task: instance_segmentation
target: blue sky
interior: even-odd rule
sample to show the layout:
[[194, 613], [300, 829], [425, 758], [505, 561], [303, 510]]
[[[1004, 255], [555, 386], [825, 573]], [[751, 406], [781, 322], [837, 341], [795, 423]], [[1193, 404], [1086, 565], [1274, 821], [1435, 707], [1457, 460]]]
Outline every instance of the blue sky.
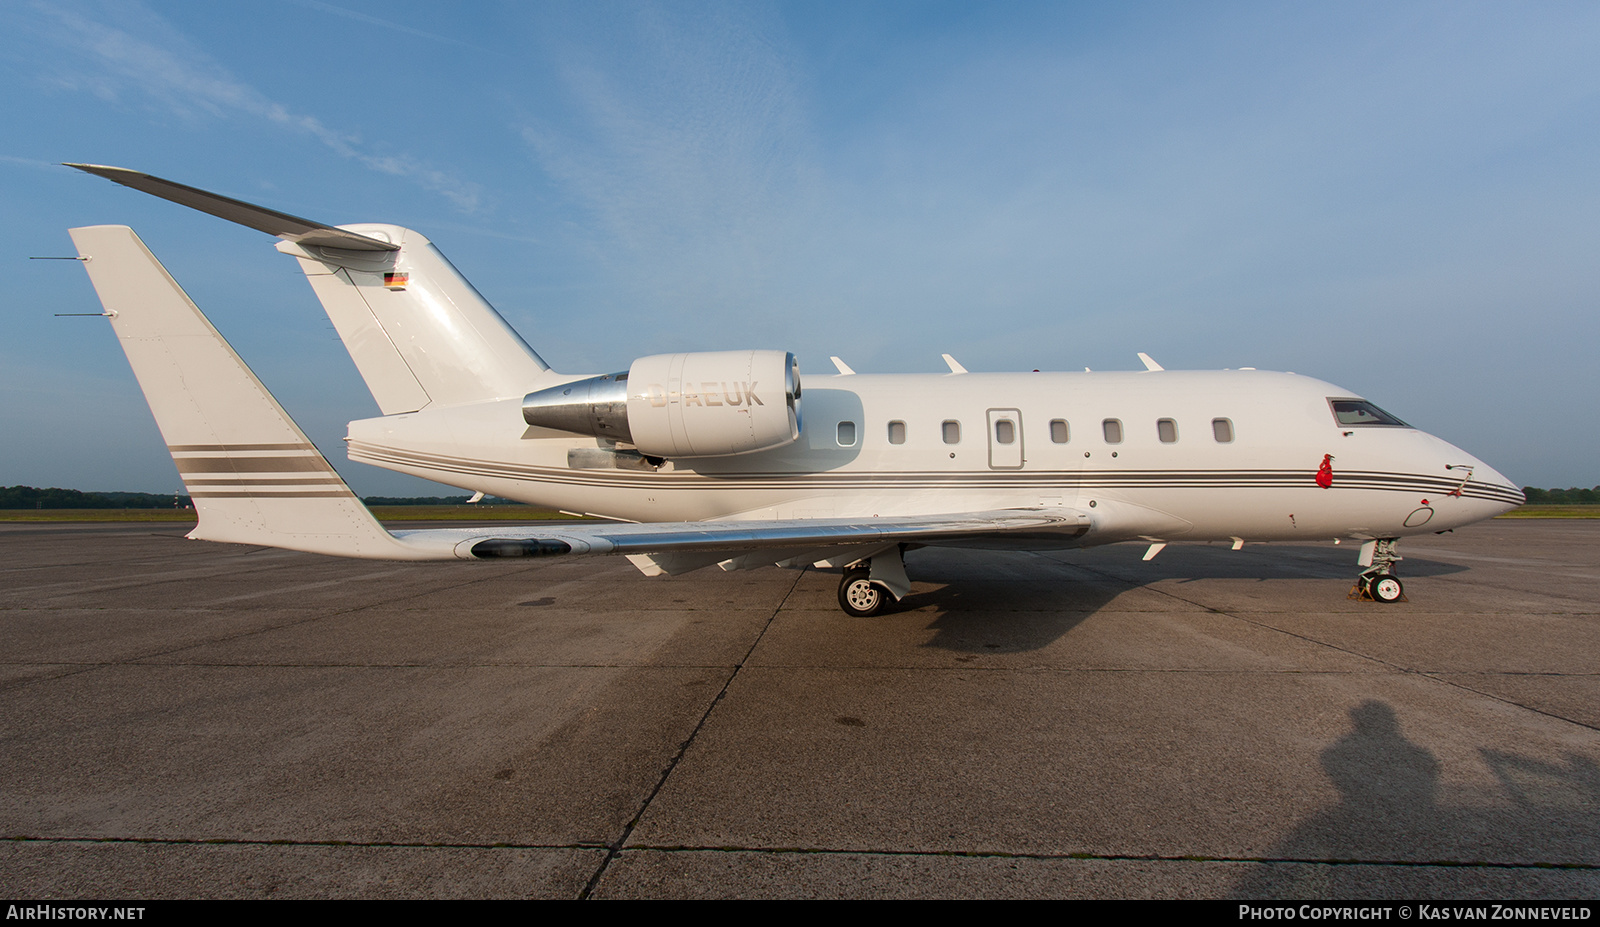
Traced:
[[1138, 350], [1175, 369], [1257, 366], [1326, 378], [1479, 455], [1522, 485], [1591, 486], [1599, 482], [1600, 300], [1600, 6], [1592, 3], [479, 3], [75, 3], [1, 5], [0, 253], [10, 268], [0, 323], [0, 483], [169, 492], [180, 483], [104, 320], [51, 315], [99, 310], [81, 267], [25, 257], [70, 254], [69, 226], [131, 224], [361, 494], [434, 492], [432, 485], [342, 460], [343, 423], [377, 411], [300, 273], [264, 236], [56, 165], [63, 160], [121, 165], [331, 223], [383, 220], [424, 231], [559, 371], [604, 373], [661, 351], [773, 347], [795, 351], [805, 372], [829, 374], [834, 353], [862, 372], [939, 371], [944, 350], [975, 371], [1138, 368]]

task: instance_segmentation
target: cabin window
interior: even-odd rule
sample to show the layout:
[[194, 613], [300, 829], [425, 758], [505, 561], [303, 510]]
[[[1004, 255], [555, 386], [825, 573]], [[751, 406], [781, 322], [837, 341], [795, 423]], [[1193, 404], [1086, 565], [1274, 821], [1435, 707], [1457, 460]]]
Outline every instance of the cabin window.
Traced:
[[1162, 418], [1157, 421], [1158, 437], [1161, 443], [1175, 443], [1178, 439], [1178, 432], [1175, 420], [1170, 418]]
[[1329, 401], [1337, 421], [1341, 426], [1368, 425], [1409, 427], [1404, 422], [1364, 400], [1330, 398]]
[[1063, 444], [1068, 443], [1069, 437], [1069, 430], [1068, 423], [1062, 419], [1055, 419], [1050, 422], [1050, 435], [1052, 443]]
[[1107, 419], [1103, 421], [1103, 435], [1106, 444], [1120, 444], [1123, 439], [1123, 429], [1121, 421], [1117, 419]]
[[953, 420], [945, 420], [942, 425], [942, 433], [943, 443], [952, 445], [960, 442], [960, 422]]
[[888, 422], [887, 433], [889, 443], [893, 445], [903, 445], [906, 440], [906, 427], [904, 421], [896, 421]]
[[1230, 419], [1226, 418], [1215, 418], [1212, 423], [1214, 439], [1219, 443], [1231, 443], [1234, 437], [1233, 430], [1233, 426]]
[[840, 447], [851, 447], [855, 446], [857, 437], [856, 430], [856, 423], [852, 421], [843, 421], [838, 423], [837, 430], [837, 440]]
[[1013, 422], [1007, 419], [1002, 419], [995, 422], [995, 437], [998, 444], [1007, 445], [1014, 443], [1015, 439], [1015, 426]]

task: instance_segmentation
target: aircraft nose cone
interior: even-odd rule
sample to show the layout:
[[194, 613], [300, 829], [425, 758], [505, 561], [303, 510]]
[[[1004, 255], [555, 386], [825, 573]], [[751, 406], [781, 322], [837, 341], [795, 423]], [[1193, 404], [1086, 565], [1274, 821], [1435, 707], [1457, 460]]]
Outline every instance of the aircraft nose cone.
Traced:
[[[1515, 509], [1527, 501], [1524, 492], [1502, 474], [1479, 461], [1474, 461], [1470, 477], [1456, 489], [1458, 504], [1462, 502], [1460, 514], [1468, 522], [1493, 517]], [[1458, 464], [1456, 469], [1449, 470], [1458, 478], [1467, 475]]]
[[1522, 490], [1503, 475], [1476, 457], [1445, 441], [1434, 437], [1436, 460], [1453, 488], [1434, 500], [1439, 510], [1435, 521], [1458, 527], [1500, 515], [1516, 508], [1526, 501]]
[[1474, 472], [1474, 480], [1490, 484], [1515, 494], [1516, 501], [1512, 503], [1508, 501], [1507, 510], [1526, 503], [1526, 496], [1521, 488], [1494, 469], [1481, 464]]

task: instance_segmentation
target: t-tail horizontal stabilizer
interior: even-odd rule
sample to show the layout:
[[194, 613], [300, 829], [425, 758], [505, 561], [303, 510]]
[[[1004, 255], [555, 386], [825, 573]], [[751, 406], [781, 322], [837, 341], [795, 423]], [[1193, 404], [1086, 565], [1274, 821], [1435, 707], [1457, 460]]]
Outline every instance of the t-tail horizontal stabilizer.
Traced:
[[65, 165], [238, 224], [302, 244], [358, 251], [397, 251], [399, 245], [266, 208], [125, 168], [101, 165], [66, 163]]
[[397, 226], [370, 223], [338, 228], [124, 168], [70, 163], [76, 169], [283, 239], [277, 250], [295, 256], [382, 412], [387, 415], [416, 411], [426, 407], [520, 397], [551, 379], [546, 363], [423, 235]]

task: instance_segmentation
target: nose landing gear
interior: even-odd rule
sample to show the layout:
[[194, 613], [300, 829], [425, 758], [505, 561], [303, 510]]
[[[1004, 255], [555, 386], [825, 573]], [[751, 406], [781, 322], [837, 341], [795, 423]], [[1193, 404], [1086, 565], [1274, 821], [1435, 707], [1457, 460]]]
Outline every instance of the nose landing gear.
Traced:
[[1348, 597], [1353, 600], [1374, 601], [1387, 604], [1405, 600], [1402, 583], [1394, 573], [1394, 564], [1402, 559], [1395, 550], [1399, 539], [1393, 538], [1370, 540], [1363, 544], [1359, 564], [1366, 567], [1358, 577]]
[[1404, 598], [1402, 585], [1399, 579], [1391, 575], [1378, 575], [1369, 577], [1363, 577], [1359, 583], [1365, 587], [1366, 597], [1381, 603], [1391, 603], [1400, 601]]

